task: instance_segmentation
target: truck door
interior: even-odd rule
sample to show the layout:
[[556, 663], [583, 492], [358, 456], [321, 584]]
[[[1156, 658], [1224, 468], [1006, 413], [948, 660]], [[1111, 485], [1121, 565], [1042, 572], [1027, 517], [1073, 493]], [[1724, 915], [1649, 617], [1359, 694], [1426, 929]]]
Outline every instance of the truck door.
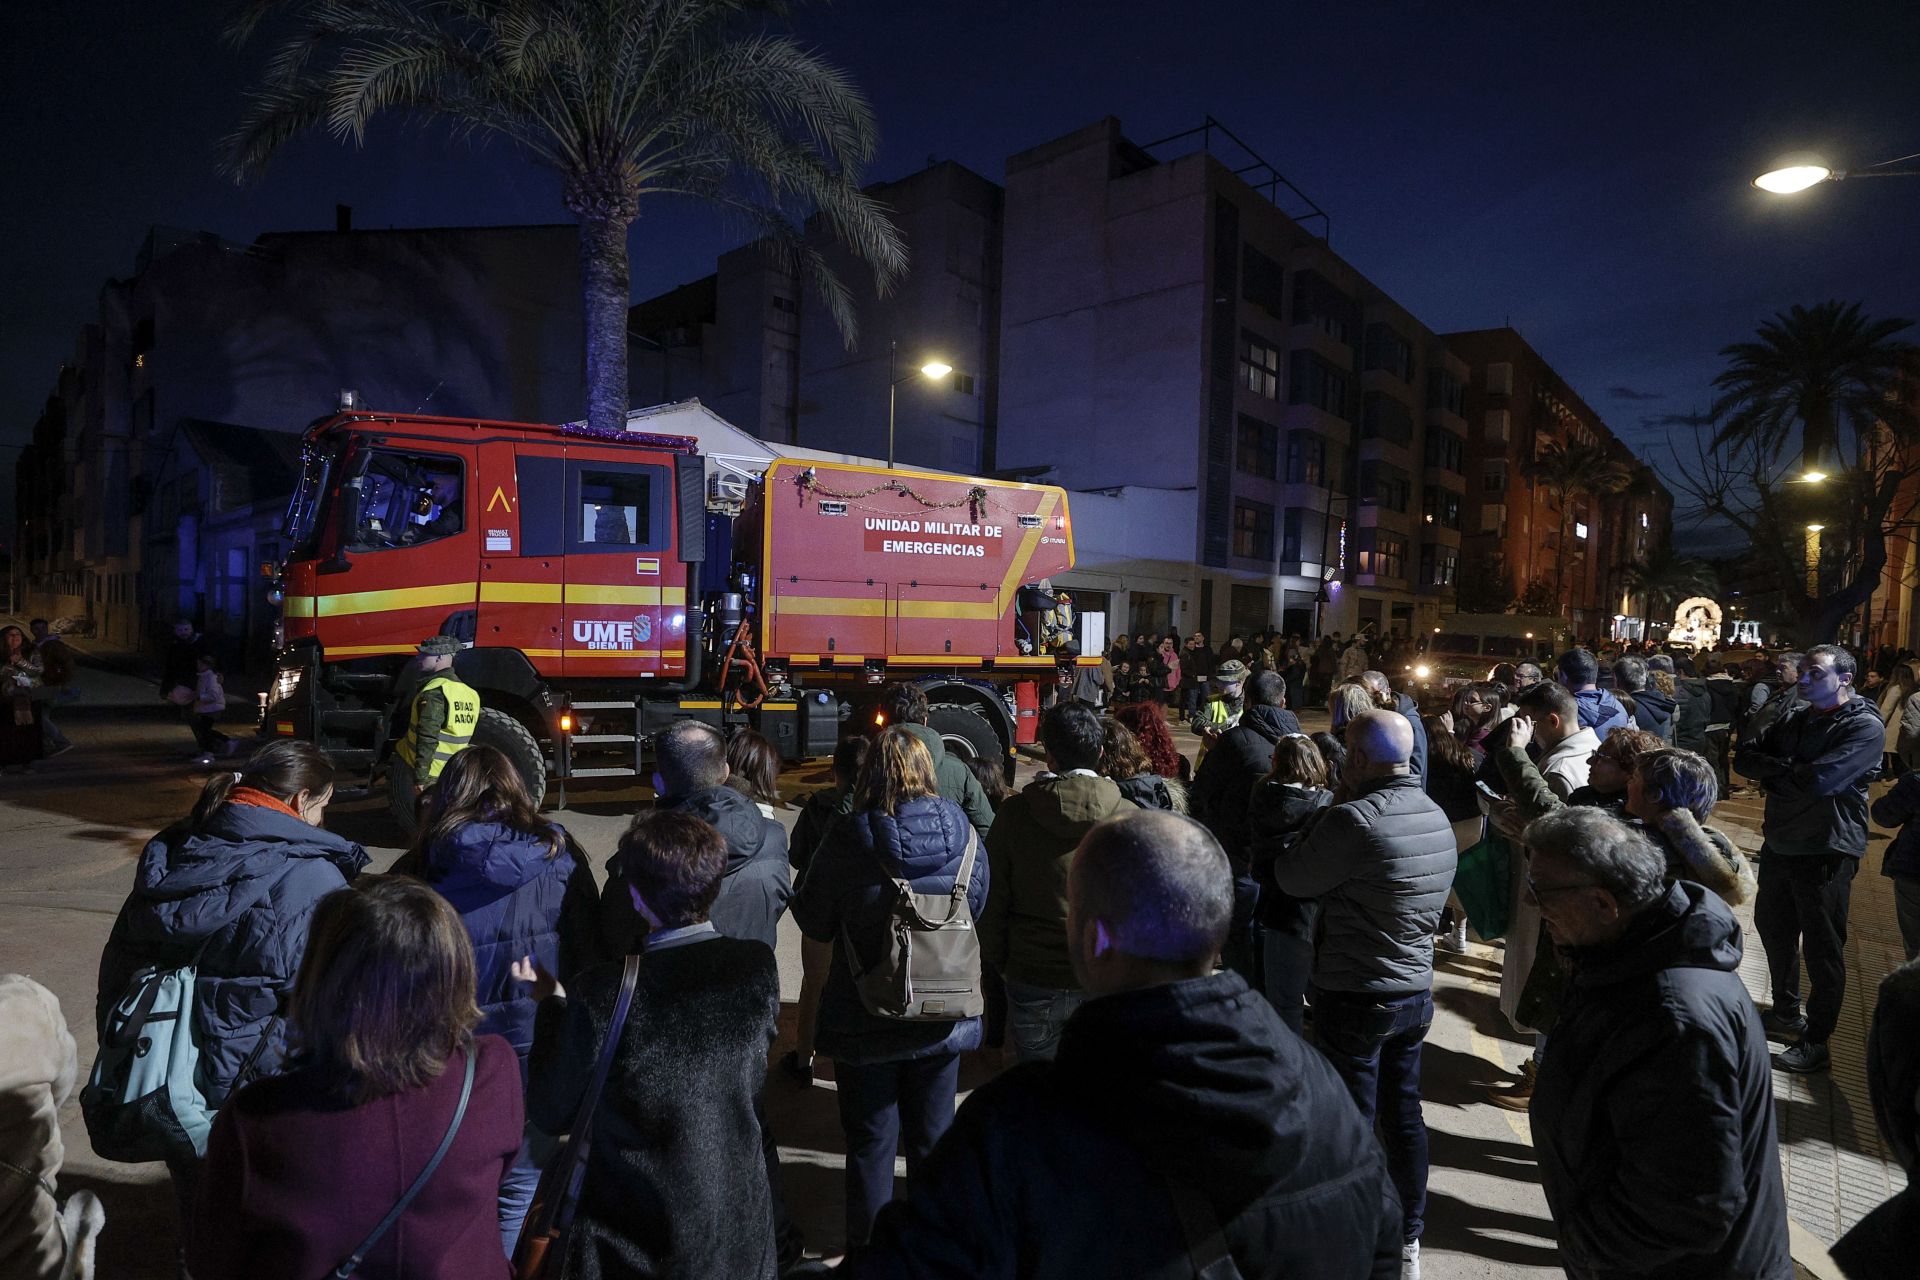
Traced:
[[564, 460], [560, 451], [500, 442], [481, 445], [482, 482], [477, 495], [482, 540], [478, 644], [520, 650], [542, 675], [557, 676], [562, 672], [562, 624]]
[[474, 639], [478, 549], [474, 496], [476, 473], [474, 448], [445, 442], [396, 440], [371, 448], [356, 466], [345, 513], [352, 523], [341, 532], [341, 568], [316, 574], [318, 593], [312, 602], [318, 635], [329, 659], [412, 653], [420, 641], [441, 631]]
[[683, 673], [685, 657], [685, 568], [673, 554], [673, 487], [670, 469], [665, 463], [580, 457], [571, 448], [567, 457], [562, 531], [566, 553], [563, 614], [564, 672], [569, 680], [677, 675]]

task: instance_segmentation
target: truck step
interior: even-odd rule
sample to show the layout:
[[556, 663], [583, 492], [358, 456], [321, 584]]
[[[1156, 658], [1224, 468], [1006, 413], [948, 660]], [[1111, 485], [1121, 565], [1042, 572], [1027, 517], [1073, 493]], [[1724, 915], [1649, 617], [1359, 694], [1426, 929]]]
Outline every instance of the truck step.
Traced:
[[377, 725], [383, 722], [386, 713], [378, 709], [364, 708], [360, 709], [331, 709], [321, 713], [322, 724], [327, 727], [364, 727]]
[[623, 701], [588, 701], [570, 702], [569, 707], [574, 710], [610, 710], [614, 709], [633, 710], [636, 704], [631, 700]]
[[630, 777], [638, 776], [638, 770], [631, 768], [599, 767], [593, 768], [574, 768], [568, 773], [570, 778], [623, 776]]
[[631, 734], [574, 734], [569, 739], [574, 745], [612, 743], [630, 743], [636, 740], [635, 736]]

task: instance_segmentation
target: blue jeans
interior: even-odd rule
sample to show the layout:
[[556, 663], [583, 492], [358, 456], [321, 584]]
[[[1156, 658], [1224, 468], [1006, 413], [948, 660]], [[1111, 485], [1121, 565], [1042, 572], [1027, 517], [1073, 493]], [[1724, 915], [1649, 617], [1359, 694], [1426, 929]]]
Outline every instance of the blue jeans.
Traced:
[[867, 1242], [878, 1210], [893, 1198], [895, 1153], [905, 1155], [909, 1177], [951, 1124], [957, 1091], [959, 1054], [945, 1053], [922, 1058], [878, 1063], [835, 1063], [838, 1108], [847, 1148], [845, 1178], [846, 1245], [850, 1247]]
[[1063, 1026], [1085, 998], [1083, 992], [1036, 987], [1009, 979], [1005, 981], [1007, 1006], [1007, 1030], [1019, 1062], [1054, 1059]]
[[1321, 1050], [1347, 1086], [1364, 1119], [1371, 1125], [1377, 1120], [1389, 1172], [1403, 1205], [1403, 1239], [1414, 1242], [1423, 1234], [1429, 1163], [1428, 1135], [1421, 1109], [1420, 1065], [1422, 1044], [1428, 1033], [1435, 1011], [1430, 990], [1395, 997], [1313, 990], [1316, 1032]]
[[521, 1153], [502, 1178], [497, 1197], [498, 1221], [505, 1253], [508, 1258], [512, 1257], [526, 1218], [530, 1210], [541, 1175], [541, 1168], [536, 1164], [527, 1164], [527, 1151], [524, 1144]]

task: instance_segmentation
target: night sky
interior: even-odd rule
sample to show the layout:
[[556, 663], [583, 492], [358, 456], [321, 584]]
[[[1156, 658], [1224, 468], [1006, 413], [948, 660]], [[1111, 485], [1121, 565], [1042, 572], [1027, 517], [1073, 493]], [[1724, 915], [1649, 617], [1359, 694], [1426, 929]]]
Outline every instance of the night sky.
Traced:
[[[1816, 151], [1849, 168], [1920, 150], [1920, 5], [1897, 3], [1490, 4], [1088, 3], [845, 0], [801, 9], [797, 29], [867, 89], [885, 135], [871, 178], [901, 176], [935, 158], [956, 160], [998, 181], [1005, 157], [1111, 113], [1142, 143], [1189, 128], [1211, 113], [1331, 212], [1333, 247], [1436, 331], [1514, 324], [1628, 443], [1661, 465], [1669, 416], [1705, 408], [1720, 349], [1779, 308], [1833, 297], [1861, 301], [1872, 314], [1920, 318], [1920, 178], [1847, 181], [1784, 200], [1752, 191], [1747, 181], [1784, 152]], [[212, 172], [213, 142], [230, 127], [264, 48], [232, 51], [219, 40], [219, 2], [15, 5], [1, 46], [6, 187], [0, 227], [0, 441], [22, 441], [106, 278], [128, 275], [149, 225], [205, 229], [244, 243], [264, 231], [331, 227], [335, 202], [353, 205], [357, 227], [565, 221], [555, 180], [498, 145], [473, 150], [420, 127], [390, 125], [358, 152], [319, 136], [289, 148], [261, 183], [241, 191]], [[742, 231], [699, 208], [654, 204], [634, 230], [633, 286], [640, 298], [705, 274]]]

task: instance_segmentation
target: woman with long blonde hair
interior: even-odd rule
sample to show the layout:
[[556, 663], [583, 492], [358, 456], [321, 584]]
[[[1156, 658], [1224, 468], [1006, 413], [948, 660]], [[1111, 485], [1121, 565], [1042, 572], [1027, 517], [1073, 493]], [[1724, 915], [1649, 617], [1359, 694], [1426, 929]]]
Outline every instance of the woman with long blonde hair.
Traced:
[[950, 895], [967, 863], [966, 898], [976, 920], [984, 910], [988, 886], [988, 861], [963, 810], [940, 796], [931, 754], [906, 727], [895, 725], [877, 734], [855, 779], [850, 812], [835, 817], [790, 906], [803, 935], [836, 948], [819, 1011], [816, 1051], [834, 1059], [840, 1118], [846, 1140], [846, 1239], [849, 1246], [867, 1241], [877, 1210], [892, 1197], [896, 1145], [913, 1171], [952, 1122], [960, 1053], [979, 1046], [983, 1031], [978, 1017], [947, 1021], [905, 1021], [869, 1013], [853, 981], [854, 968], [872, 964], [885, 944], [898, 882], [905, 881], [914, 894]]

